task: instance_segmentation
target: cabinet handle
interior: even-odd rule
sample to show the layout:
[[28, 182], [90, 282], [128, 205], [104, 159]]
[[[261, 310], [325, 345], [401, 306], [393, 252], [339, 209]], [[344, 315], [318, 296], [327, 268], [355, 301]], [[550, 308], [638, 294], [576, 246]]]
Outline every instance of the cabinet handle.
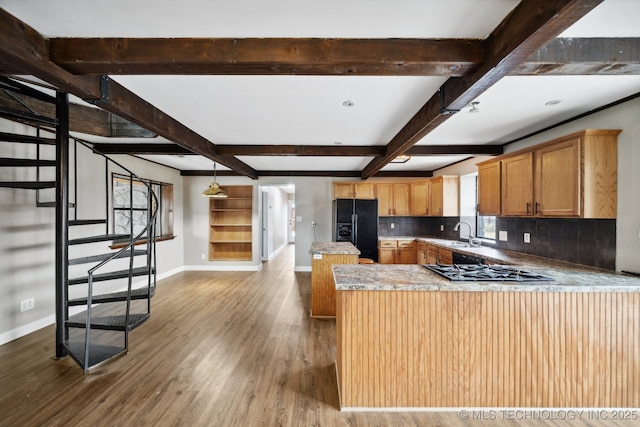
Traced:
[[532, 203], [527, 202], [526, 205], [526, 214], [530, 214], [531, 204]]
[[535, 204], [535, 214], [538, 214], [540, 209], [541, 209], [541, 204], [537, 202]]

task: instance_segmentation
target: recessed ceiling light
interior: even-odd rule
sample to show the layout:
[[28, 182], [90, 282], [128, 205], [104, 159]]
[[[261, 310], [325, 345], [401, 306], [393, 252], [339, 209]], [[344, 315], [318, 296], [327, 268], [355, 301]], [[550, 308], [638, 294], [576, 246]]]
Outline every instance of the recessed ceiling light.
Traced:
[[353, 107], [355, 105], [353, 101], [349, 100], [347, 100], [342, 103], [342, 105], [345, 107]]
[[562, 100], [558, 99], [553, 99], [555, 100], [551, 100], [545, 103], [546, 106], [551, 106], [556, 105], [562, 102]]

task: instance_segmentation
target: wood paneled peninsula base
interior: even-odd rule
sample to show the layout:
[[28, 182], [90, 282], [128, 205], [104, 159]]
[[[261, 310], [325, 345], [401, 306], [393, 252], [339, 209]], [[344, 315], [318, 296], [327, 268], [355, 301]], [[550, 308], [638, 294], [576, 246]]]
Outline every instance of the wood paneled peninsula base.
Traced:
[[337, 294], [336, 333], [337, 337], [336, 362], [341, 410], [388, 408], [402, 410], [425, 408], [490, 407], [575, 408], [640, 407], [640, 280], [611, 273], [545, 268], [544, 273], [555, 278], [554, 282], [517, 284], [477, 282], [466, 284], [450, 282], [417, 265], [377, 265], [334, 266]]
[[312, 256], [311, 291], [311, 317], [335, 317], [336, 313], [336, 294], [333, 276], [332, 266], [335, 264], [357, 264], [360, 252], [351, 242], [313, 242], [309, 251]]

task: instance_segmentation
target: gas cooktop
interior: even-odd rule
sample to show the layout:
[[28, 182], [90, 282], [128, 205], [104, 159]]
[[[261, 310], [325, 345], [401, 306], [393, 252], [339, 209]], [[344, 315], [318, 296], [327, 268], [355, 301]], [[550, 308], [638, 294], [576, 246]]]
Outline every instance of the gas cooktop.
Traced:
[[455, 264], [451, 265], [429, 264], [423, 266], [452, 281], [515, 281], [519, 282], [540, 281], [554, 281], [550, 277], [520, 269], [514, 266], [498, 265], [474, 264]]

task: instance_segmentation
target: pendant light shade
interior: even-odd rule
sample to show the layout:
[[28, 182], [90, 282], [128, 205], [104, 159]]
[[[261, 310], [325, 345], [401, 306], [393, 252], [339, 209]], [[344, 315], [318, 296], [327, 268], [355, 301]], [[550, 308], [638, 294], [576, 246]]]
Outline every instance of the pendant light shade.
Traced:
[[202, 194], [203, 197], [216, 198], [227, 198], [228, 196], [226, 192], [220, 188], [219, 184], [216, 181], [216, 164], [214, 161], [214, 180], [210, 185]]

